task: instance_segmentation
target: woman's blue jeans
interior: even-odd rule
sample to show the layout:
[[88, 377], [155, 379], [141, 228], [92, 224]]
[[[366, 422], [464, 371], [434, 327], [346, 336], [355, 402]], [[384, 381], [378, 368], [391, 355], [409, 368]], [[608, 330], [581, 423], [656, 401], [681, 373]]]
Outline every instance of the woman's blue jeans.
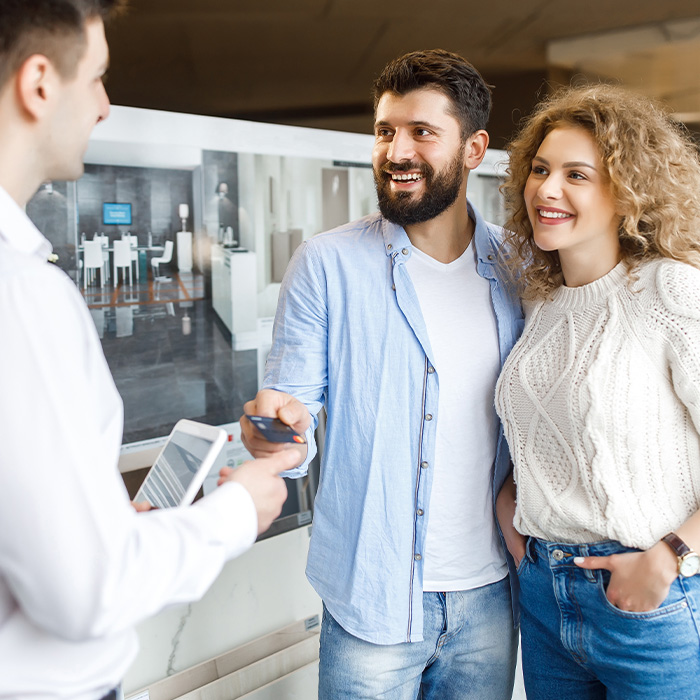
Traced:
[[583, 570], [573, 563], [574, 556], [605, 556], [621, 552], [636, 551], [613, 541], [576, 545], [547, 542], [530, 538], [518, 571], [520, 587], [522, 658], [527, 700], [700, 700], [700, 576], [676, 579], [667, 598], [658, 609], [646, 612], [627, 612], [614, 607], [605, 596], [610, 574], [604, 570]]

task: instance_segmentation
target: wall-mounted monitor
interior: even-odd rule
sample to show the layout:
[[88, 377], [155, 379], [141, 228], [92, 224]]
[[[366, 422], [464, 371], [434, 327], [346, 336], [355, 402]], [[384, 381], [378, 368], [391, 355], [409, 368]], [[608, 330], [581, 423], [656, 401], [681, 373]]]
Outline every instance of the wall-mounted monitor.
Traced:
[[103, 224], [108, 225], [132, 225], [132, 207], [131, 203], [103, 203]]

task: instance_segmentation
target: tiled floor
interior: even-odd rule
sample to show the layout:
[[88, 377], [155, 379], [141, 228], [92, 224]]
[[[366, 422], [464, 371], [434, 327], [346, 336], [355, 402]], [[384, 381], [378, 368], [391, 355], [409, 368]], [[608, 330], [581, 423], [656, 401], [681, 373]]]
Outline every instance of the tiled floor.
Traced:
[[125, 406], [124, 444], [167, 435], [176, 421], [183, 417], [218, 425], [239, 419], [244, 402], [253, 397], [257, 389], [257, 350], [233, 351], [229, 332], [213, 311], [204, 278], [197, 274], [171, 273], [170, 279], [142, 284], [110, 286], [91, 285], [84, 295], [101, 339], [104, 352]]

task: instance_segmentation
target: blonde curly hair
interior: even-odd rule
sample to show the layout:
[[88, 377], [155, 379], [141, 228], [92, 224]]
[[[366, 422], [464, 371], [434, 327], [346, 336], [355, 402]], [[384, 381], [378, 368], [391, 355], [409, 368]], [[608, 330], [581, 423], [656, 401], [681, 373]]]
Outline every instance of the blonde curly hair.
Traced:
[[601, 85], [567, 88], [546, 99], [525, 122], [520, 131], [508, 147], [510, 159], [506, 179], [501, 188], [508, 213], [506, 228], [506, 255], [509, 269], [526, 299], [547, 297], [562, 281], [558, 251], [542, 251], [535, 243], [523, 195], [533, 159], [546, 135], [556, 127], [580, 127], [589, 133], [597, 145], [612, 194], [622, 215], [619, 233], [622, 259], [627, 263], [631, 274], [642, 260], [657, 257], [673, 258], [700, 268], [700, 165], [697, 149], [682, 126], [670, 120], [663, 109], [652, 100], [617, 86]]

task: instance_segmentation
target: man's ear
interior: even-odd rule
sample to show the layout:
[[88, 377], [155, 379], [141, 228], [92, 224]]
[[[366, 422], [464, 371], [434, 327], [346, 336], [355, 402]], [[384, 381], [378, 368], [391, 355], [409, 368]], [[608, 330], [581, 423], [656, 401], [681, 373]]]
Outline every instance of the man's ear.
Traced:
[[488, 133], [484, 130], [478, 130], [469, 136], [466, 141], [465, 148], [465, 165], [468, 170], [473, 170], [480, 164], [484, 157], [489, 143], [489, 138]]
[[42, 54], [34, 54], [25, 60], [18, 70], [16, 77], [16, 85], [17, 95], [21, 108], [34, 119], [40, 119], [48, 110], [56, 89], [56, 84], [59, 79], [57, 72], [50, 60]]

